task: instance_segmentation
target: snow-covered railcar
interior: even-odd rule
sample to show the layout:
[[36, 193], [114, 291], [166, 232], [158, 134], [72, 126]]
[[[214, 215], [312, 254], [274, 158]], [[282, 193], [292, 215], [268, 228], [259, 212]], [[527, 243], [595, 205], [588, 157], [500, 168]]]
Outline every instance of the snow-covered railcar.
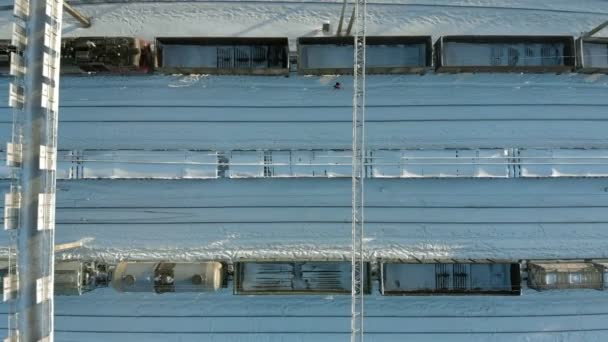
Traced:
[[518, 262], [499, 260], [425, 260], [401, 262], [397, 261], [381, 262], [381, 295], [466, 295], [470, 294], [479, 295], [521, 295], [521, 287], [520, 265]]
[[[108, 265], [102, 262], [74, 260], [57, 260], [55, 263], [54, 278], [54, 295], [80, 295], [86, 292], [91, 291], [99, 287], [104, 287], [108, 285]], [[6, 277], [9, 273], [9, 258], [2, 258], [0, 261], [0, 276], [3, 283]], [[16, 267], [13, 260], [12, 268]]]
[[93, 262], [84, 262], [76, 260], [70, 261], [57, 261], [55, 265], [55, 279], [54, 281], [55, 295], [79, 295], [84, 292], [89, 291], [102, 286], [107, 286], [108, 276], [106, 264]]
[[185, 73], [243, 75], [287, 75], [289, 71], [289, 47], [288, 38], [284, 37], [158, 37], [155, 44], [156, 54], [156, 65], [159, 71], [169, 73]]
[[594, 289], [603, 289], [603, 271], [593, 263], [582, 261], [539, 260], [537, 261], [531, 261], [527, 263], [528, 277], [528, 287], [538, 290], [559, 289], [579, 289], [583, 288]]
[[[366, 74], [391, 74], [424, 73], [432, 67], [432, 57], [433, 49], [431, 36], [367, 36], [366, 41]], [[298, 42], [298, 73], [306, 75], [353, 74], [353, 37], [343, 36], [333, 36], [331, 37], [299, 37]]]
[[608, 260], [595, 260], [594, 263], [599, 270], [600, 270], [602, 277], [602, 287], [604, 290], [608, 290]]
[[435, 44], [436, 68], [437, 72], [510, 72], [555, 73], [572, 71], [575, 67], [575, 55], [574, 38], [570, 36], [502, 36], [463, 35], [459, 36], [444, 36], [439, 38]]
[[120, 292], [154, 292], [158, 293], [175, 292], [210, 292], [215, 291], [222, 287], [225, 273], [225, 269], [221, 262], [135, 262], [126, 262], [122, 261], [116, 266], [112, 274], [111, 284], [113, 288]]
[[[351, 263], [347, 261], [243, 261], [235, 263], [234, 280], [234, 294], [262, 294], [266, 295], [279, 294], [346, 294], [351, 293]], [[364, 293], [371, 293], [370, 266], [367, 262], [364, 266], [365, 277]]]
[[577, 63], [577, 71], [585, 73], [608, 73], [608, 37], [589, 37], [585, 38], [580, 38], [576, 40]]
[[152, 71], [153, 65], [153, 57], [150, 44], [146, 41], [141, 39], [130, 37], [79, 37], [75, 38], [66, 38], [62, 39], [61, 55], [61, 73], [116, 73], [120, 74], [145, 73]]

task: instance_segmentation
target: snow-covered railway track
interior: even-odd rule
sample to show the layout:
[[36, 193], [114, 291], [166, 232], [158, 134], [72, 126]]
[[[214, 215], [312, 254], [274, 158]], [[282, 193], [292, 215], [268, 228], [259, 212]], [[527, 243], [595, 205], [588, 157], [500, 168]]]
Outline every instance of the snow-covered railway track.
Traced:
[[[608, 11], [575, 10], [571, 9], [547, 8], [519, 6], [497, 6], [477, 5], [455, 4], [445, 4], [418, 2], [418, 3], [390, 1], [369, 1], [366, 5], [377, 6], [395, 6], [424, 9], [429, 8], [459, 9], [474, 10], [486, 10], [517, 11], [527, 11], [551, 13], [577, 14], [594, 15], [607, 15]], [[110, 4], [117, 3], [227, 3], [250, 4], [262, 3], [267, 4], [317, 4], [341, 6], [342, 1], [304, 0], [77, 0], [72, 2], [73, 4], [84, 5]]]
[[[348, 179], [319, 179], [225, 179], [208, 181], [186, 180], [72, 180], [58, 182], [57, 243], [71, 242], [87, 237], [95, 238], [89, 248], [78, 253], [83, 257], [100, 257], [110, 261], [124, 256], [159, 260], [176, 256], [199, 259], [218, 255], [232, 257], [252, 256], [275, 256], [284, 248], [295, 254], [342, 255], [348, 239], [343, 236], [349, 224]], [[378, 223], [370, 224], [368, 229], [370, 253], [393, 257], [421, 256], [488, 257], [517, 259], [559, 257], [602, 257], [606, 255], [604, 237], [608, 236], [606, 207], [608, 198], [605, 179], [514, 179], [492, 180], [493, 187], [488, 187], [488, 180], [462, 179], [437, 180], [369, 179], [367, 189], [368, 219]]]
[[[298, 122], [165, 122], [61, 122], [60, 133], [62, 137], [60, 148], [64, 150], [110, 150], [114, 149], [133, 150], [142, 149], [151, 150], [170, 149], [191, 150], [283, 150], [350, 149], [350, 140], [347, 122], [331, 122], [314, 120]], [[434, 120], [376, 122], [369, 120], [367, 126], [368, 148], [373, 149], [415, 149], [460, 148], [470, 146], [478, 148], [513, 147], [524, 148], [578, 148], [582, 146], [605, 148], [608, 144], [605, 133], [608, 128], [608, 121], [601, 118], [588, 119], [580, 118], [576, 120], [559, 118], [552, 120], [517, 119], [492, 121], [486, 120]], [[0, 123], [3, 138], [8, 136], [10, 123]]]
[[[259, 316], [237, 317], [220, 317], [208, 316], [203, 319], [196, 317], [151, 317], [130, 319], [121, 324], [116, 324], [116, 317], [88, 317], [76, 316], [64, 317], [57, 315], [55, 332], [97, 334], [183, 334], [206, 335], [245, 334], [265, 335], [280, 334], [344, 334], [349, 332], [341, 327], [346, 327], [350, 317], [344, 316], [270, 317]], [[407, 335], [430, 334], [438, 335], [451, 334], [477, 335], [558, 333], [608, 331], [605, 325], [606, 316], [533, 317], [535, 318], [516, 316], [506, 317], [462, 317], [436, 318], [423, 316], [403, 318], [399, 317], [366, 316], [365, 321], [366, 335]]]
[[[326, 314], [312, 315], [298, 315], [288, 314], [284, 315], [276, 314], [271, 315], [267, 314], [253, 314], [245, 315], [241, 314], [223, 315], [219, 314], [215, 315], [208, 314], [204, 315], [151, 315], [149, 314], [137, 315], [115, 314], [111, 315], [89, 314], [55, 314], [55, 317], [71, 317], [94, 318], [106, 318], [110, 317], [119, 318], [320, 318], [349, 318], [350, 316], [345, 314], [337, 315], [338, 314], [330, 315]], [[593, 312], [591, 313], [574, 313], [542, 314], [482, 315], [397, 315], [392, 314], [386, 315], [371, 314], [366, 316], [366, 318], [389, 318], [393, 319], [400, 318], [428, 318], [432, 319], [447, 318], [487, 318], [491, 319], [496, 318], [533, 318], [564, 317], [608, 316], [608, 312]], [[1, 313], [0, 317], [7, 314]]]

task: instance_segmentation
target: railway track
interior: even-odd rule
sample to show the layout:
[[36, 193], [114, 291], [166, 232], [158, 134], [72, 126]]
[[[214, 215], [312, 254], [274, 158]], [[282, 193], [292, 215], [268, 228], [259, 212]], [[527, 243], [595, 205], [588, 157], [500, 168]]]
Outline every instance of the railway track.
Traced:
[[[283, 334], [288, 335], [302, 334], [309, 335], [337, 335], [350, 334], [346, 323], [351, 319], [348, 315], [332, 316], [281, 316], [267, 315], [215, 316], [211, 315], [186, 317], [182, 316], [159, 316], [155, 317], [123, 316], [119, 315], [107, 316], [59, 315], [56, 316], [56, 333], [100, 334], [109, 335], [123, 334], [134, 335], [150, 334], [175, 335], [271, 335]], [[404, 317], [367, 315], [365, 320], [366, 336], [373, 335], [501, 335], [524, 334], [558, 334], [608, 331], [604, 323], [608, 314], [590, 316], [586, 315], [550, 316], [552, 315], [473, 317], [469, 316], [451, 317], [436, 317], [432, 316]], [[111, 323], [129, 317], [130, 327], [121, 325], [119, 329]], [[7, 330], [3, 326], [0, 330]], [[151, 327], [147, 331], [144, 327]], [[66, 328], [71, 326], [79, 328]]]
[[[536, 12], [566, 14], [575, 14], [599, 16], [604, 16], [608, 15], [608, 11], [592, 11], [548, 8], [526, 7], [490, 6], [476, 5], [465, 5], [417, 3], [381, 2], [377, 1], [375, 2], [367, 2], [368, 5], [373, 6], [407, 7], [412, 8], [440, 8], [449, 9], [480, 10], [515, 11]], [[245, 4], [276, 4], [287, 5], [291, 4], [304, 5], [308, 4], [317, 5], [324, 5], [341, 6], [342, 1], [315, 1], [287, 0], [101, 0], [97, 1], [83, 0], [70, 1], [74, 5], [84, 6], [89, 5], [114, 4], [147, 3], [207, 3], [214, 4], [219, 3], [228, 4], [232, 3]], [[13, 5], [0, 6], [0, 11], [13, 11]]]
[[[598, 15], [607, 15], [608, 11], [590, 11], [565, 9], [530, 7], [489, 6], [477, 5], [444, 4], [401, 2], [373, 1], [369, 1], [366, 5], [377, 6], [398, 6], [414, 8], [436, 8], [455, 9], [478, 10], [524, 11], [572, 14]], [[342, 1], [324, 1], [280, 0], [77, 0], [72, 2], [73, 4], [82, 5], [109, 4], [122, 3], [232, 3], [255, 4], [263, 3], [270, 4], [313, 4], [341, 6]]]

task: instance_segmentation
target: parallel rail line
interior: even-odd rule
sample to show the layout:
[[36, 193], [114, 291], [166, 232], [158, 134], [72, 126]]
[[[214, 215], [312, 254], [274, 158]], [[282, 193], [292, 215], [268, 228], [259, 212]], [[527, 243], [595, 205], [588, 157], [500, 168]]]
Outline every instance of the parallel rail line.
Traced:
[[[516, 7], [498, 6], [471, 5], [451, 4], [410, 3], [375, 1], [371, 1], [366, 4], [373, 6], [407, 7], [414, 8], [439, 8], [450, 9], [483, 10], [516, 11], [537, 12], [571, 14], [580, 14], [598, 16], [603, 16], [608, 15], [608, 11], [600, 11], [582, 10], [551, 8], [525, 7], [520, 6]], [[298, 0], [75, 0], [70, 3], [77, 5], [121, 4], [140, 3], [206, 3], [215, 4], [219, 3], [256, 4], [278, 4], [282, 5], [295, 4], [302, 5], [302, 4], [339, 6], [343, 3], [340, 1]], [[13, 10], [13, 5], [0, 6], [0, 10]]]

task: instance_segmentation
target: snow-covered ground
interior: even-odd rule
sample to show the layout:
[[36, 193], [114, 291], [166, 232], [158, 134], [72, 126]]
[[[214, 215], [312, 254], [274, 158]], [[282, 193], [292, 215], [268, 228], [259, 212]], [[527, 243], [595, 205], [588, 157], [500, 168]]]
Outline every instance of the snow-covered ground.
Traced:
[[[143, 180], [96, 180], [62, 181], [58, 183], [57, 239], [60, 244], [86, 238], [95, 238], [86, 249], [69, 253], [64, 257], [97, 257], [110, 261], [126, 258], [130, 259], [171, 258], [183, 260], [212, 258], [231, 259], [241, 257], [348, 257], [350, 240], [350, 179], [220, 180], [147, 181]], [[498, 180], [476, 179], [418, 180], [387, 179], [367, 181], [366, 195], [367, 245], [369, 257], [422, 258], [506, 258], [515, 260], [529, 258], [587, 258], [608, 257], [605, 246], [608, 198], [605, 179], [508, 179]]]
[[[91, 247], [106, 258], [126, 256], [166, 257], [178, 250], [198, 257], [220, 253], [224, 255], [276, 254], [299, 251], [345, 254], [349, 245], [350, 184], [348, 179], [261, 179], [227, 180], [188, 181], [86, 180], [59, 182], [57, 239], [64, 242], [90, 236], [96, 238]], [[167, 155], [195, 150], [270, 149], [350, 149], [351, 119], [349, 90], [333, 90], [330, 77], [203, 77], [188, 76], [96, 77], [66, 77], [62, 83], [62, 106], [59, 143], [62, 150], [172, 150], [158, 154], [157, 161], [169, 161]], [[608, 220], [603, 216], [606, 182], [601, 178], [538, 179], [485, 179], [435, 180], [379, 179], [367, 182], [369, 252], [401, 257], [448, 256], [529, 258], [534, 257], [606, 257], [602, 229]], [[600, 75], [467, 75], [369, 76], [367, 139], [370, 148], [607, 148], [608, 121], [604, 117], [608, 102], [604, 94], [608, 89], [608, 76]], [[0, 134], [8, 142], [10, 134], [10, 110], [4, 107]], [[569, 156], [583, 156], [588, 152], [571, 150]], [[573, 166], [583, 175], [589, 165]], [[540, 176], [554, 176], [553, 169], [545, 169]], [[122, 177], [137, 177], [137, 172], [125, 172]]]
[[[65, 17], [64, 34], [70, 36], [95, 35], [136, 35], [150, 39], [161, 36], [285, 36], [292, 38], [321, 34], [321, 23], [329, 20], [336, 29], [341, 7], [341, 1], [333, 0], [309, 1], [288, 0], [244, 1], [235, 0], [227, 1], [144, 1], [128, 4], [118, 2], [96, 1], [78, 1], [74, 3], [97, 3], [78, 6], [84, 14], [92, 16], [95, 24], [89, 29], [80, 29], [75, 20]], [[368, 8], [368, 35], [430, 35], [437, 36], [447, 34], [569, 34], [576, 35], [589, 30], [603, 21], [608, 13], [608, 4], [601, 0], [581, 0], [573, 2], [566, 0], [519, 0], [515, 1], [493, 0], [460, 0], [456, 1], [442, 0], [392, 0], [388, 1], [370, 1]], [[5, 20], [0, 26], [0, 31], [9, 32], [11, 26]]]
[[[203, 150], [264, 149], [349, 149], [351, 145], [351, 77], [241, 77], [183, 76], [117, 77], [67, 77], [62, 80], [60, 150], [90, 149]], [[604, 117], [608, 102], [604, 95], [608, 89], [608, 75], [569, 75], [476, 74], [440, 75], [430, 74], [423, 76], [370, 76], [367, 82], [367, 143], [369, 148], [505, 148], [509, 147], [554, 148], [608, 147], [608, 122]], [[0, 125], [2, 135], [7, 141], [11, 128], [10, 110], [4, 107]], [[8, 92], [6, 81], [0, 88], [0, 101], [5, 101]], [[346, 85], [344, 90], [336, 91], [331, 86], [337, 81]]]
[[[218, 294], [165, 294], [161, 295], [141, 293], [116, 294], [112, 289], [105, 289], [75, 297], [56, 297], [56, 339], [62, 341], [186, 341], [346, 341], [349, 337], [348, 328], [350, 321], [350, 296], [302, 297], [234, 296], [228, 290]], [[589, 290], [570, 293], [527, 293], [520, 297], [390, 297], [372, 296], [366, 302], [366, 341], [435, 341], [439, 340], [460, 341], [604, 341], [606, 334], [606, 296], [601, 292]], [[0, 322], [4, 322], [6, 315], [0, 315]]]
[[[59, 257], [98, 257], [106, 260], [178, 258], [184, 260], [262, 256], [308, 256], [347, 257], [350, 240], [350, 184], [348, 179], [312, 179], [122, 180], [66, 180], [58, 182], [57, 241], [66, 242], [91, 237], [85, 248], [64, 254]], [[351, 145], [351, 77], [228, 77], [155, 75], [136, 77], [65, 77], [61, 82], [60, 150], [157, 150], [186, 151], [349, 149]], [[462, 179], [374, 179], [366, 182], [368, 255], [394, 257], [454, 257], [481, 258], [608, 257], [607, 178]], [[430, 73], [423, 76], [368, 76], [368, 147], [382, 149], [487, 148], [491, 149], [608, 148], [607, 75], [438, 74]], [[277, 297], [233, 296], [228, 288], [217, 294], [120, 294], [108, 288], [76, 297], [57, 297], [56, 341], [348, 341], [350, 304], [348, 296]], [[540, 293], [528, 290], [520, 297], [379, 297], [376, 286], [366, 305], [367, 341], [605, 341], [608, 337], [608, 293], [597, 291], [561, 291]], [[335, 29], [341, 5], [339, 1], [183, 1], [76, 4], [85, 14], [93, 16], [94, 27], [84, 30], [66, 16], [66, 36], [102, 35], [134, 35], [149, 39], [160, 36], [288, 36], [292, 41], [299, 36], [321, 35], [321, 24], [329, 19]], [[369, 8], [369, 34], [420, 35], [479, 34], [580, 34], [608, 17], [608, 2], [600, 0], [508, 1], [501, 0], [371, 1]], [[0, 141], [9, 141], [11, 110], [1, 107]], [[10, 36], [10, 11], [0, 12], [0, 36]], [[6, 103], [8, 78], [0, 79], [0, 101]], [[1, 307], [0, 327], [5, 327], [7, 307]], [[335, 92], [331, 86], [339, 80], [346, 88]], [[8, 239], [4, 234], [0, 240], [5, 247]], [[555, 173], [531, 170], [545, 176]]]

